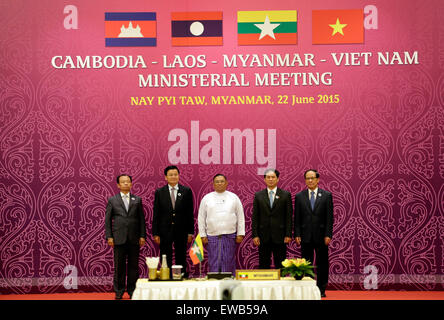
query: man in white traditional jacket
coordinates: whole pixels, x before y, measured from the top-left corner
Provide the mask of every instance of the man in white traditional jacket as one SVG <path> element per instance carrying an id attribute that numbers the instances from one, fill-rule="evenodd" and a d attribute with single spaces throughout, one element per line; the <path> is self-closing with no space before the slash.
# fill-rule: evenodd
<path id="1" fill-rule="evenodd" d="M 198 215 L 198 226 L 203 244 L 207 246 L 209 269 L 210 272 L 231 272 L 235 275 L 236 263 L 236 245 L 241 243 L 245 235 L 245 222 L 243 206 L 238 196 L 231 192 L 226 190 L 228 183 L 227 178 L 222 174 L 216 174 L 213 178 L 213 186 L 215 191 L 204 196 L 200 204 Z"/>

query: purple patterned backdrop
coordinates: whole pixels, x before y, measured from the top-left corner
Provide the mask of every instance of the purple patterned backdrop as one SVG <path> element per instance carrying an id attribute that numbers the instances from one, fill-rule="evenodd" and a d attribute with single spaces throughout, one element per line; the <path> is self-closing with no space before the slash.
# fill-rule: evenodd
<path id="1" fill-rule="evenodd" d="M 365 43 L 358 45 L 311 45 L 311 9 L 361 9 L 370 2 L 344 0 L 326 4 L 322 1 L 280 1 L 271 5 L 264 1 L 224 1 L 224 46 L 173 48 L 170 43 L 170 24 L 171 1 L 161 4 L 149 4 L 144 0 L 122 5 L 120 1 L 77 1 L 79 29 L 65 30 L 63 8 L 71 2 L 7 0 L 0 3 L 0 217 L 0 293 L 66 292 L 65 277 L 78 275 L 78 290 L 111 291 L 113 269 L 112 251 L 104 240 L 104 217 L 107 198 L 116 193 L 115 176 L 124 171 L 134 176 L 133 192 L 142 197 L 149 231 L 151 224 L 154 190 L 164 184 L 163 169 L 169 163 L 168 152 L 173 143 L 167 139 L 171 129 L 183 129 L 190 135 L 192 121 L 199 121 L 200 131 L 208 129 L 222 133 L 224 129 L 265 129 L 265 142 L 270 129 L 276 129 L 276 164 L 281 173 L 280 186 L 294 194 L 304 188 L 302 172 L 313 166 L 321 172 L 321 187 L 334 193 L 334 238 L 331 244 L 330 288 L 365 289 L 366 266 L 373 265 L 378 269 L 379 289 L 408 288 L 419 290 L 443 290 L 444 258 L 444 28 L 441 20 L 444 10 L 443 1 L 372 1 L 378 10 L 378 30 L 365 30 Z M 374 61 L 368 66 L 335 66 L 332 61 L 312 67 L 302 67 L 298 72 L 333 72 L 333 84 L 329 86 L 138 88 L 137 73 L 201 73 L 195 69 L 165 70 L 159 65 L 149 65 L 148 70 L 116 69 L 56 69 L 51 66 L 52 56 L 123 55 L 140 55 L 161 61 L 161 56 L 206 54 L 208 62 L 218 58 L 219 64 L 208 64 L 204 71 L 210 73 L 289 72 L 287 68 L 223 68 L 221 54 L 308 53 L 327 58 L 331 52 L 371 52 L 375 54 L 381 51 L 418 52 L 419 65 L 379 65 Z M 210 179 L 217 172 L 224 172 L 229 177 L 229 190 L 238 194 L 245 206 L 247 236 L 237 251 L 238 268 L 255 268 L 258 264 L 257 250 L 251 240 L 251 212 L 254 193 L 265 186 L 256 165 L 246 164 L 247 149 L 240 164 L 180 164 L 181 182 L 193 188 L 196 207 L 204 194 L 212 190 Z M 298 10 L 298 46 L 237 46 L 236 15 L 237 10 L 267 10 Z M 340 94 L 340 102 L 335 104 L 194 106 L 190 105 L 135 107 L 129 104 L 129 96 L 268 95 L 289 95 L 308 96 Z M 157 48 L 106 48 L 104 44 L 104 11 L 157 11 Z M 208 1 L 176 1 L 174 11 L 221 11 Z M 140 258 L 141 275 L 148 276 L 144 257 L 159 254 L 150 236 Z M 299 256 L 300 249 L 292 242 L 288 255 Z"/>

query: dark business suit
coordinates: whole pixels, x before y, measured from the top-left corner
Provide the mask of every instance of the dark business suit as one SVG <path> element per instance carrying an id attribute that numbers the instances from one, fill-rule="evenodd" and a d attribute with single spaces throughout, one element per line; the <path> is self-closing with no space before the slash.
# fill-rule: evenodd
<path id="1" fill-rule="evenodd" d="M 316 251 L 316 262 L 317 284 L 320 289 L 321 293 L 325 292 L 328 281 L 329 264 L 328 257 L 328 247 L 325 243 L 324 238 L 327 237 L 332 238 L 333 226 L 334 219 L 333 214 L 333 206 L 332 193 L 318 188 L 314 209 L 312 211 L 310 202 L 308 188 L 295 195 L 295 210 L 294 233 L 295 237 L 301 237 L 301 253 L 302 257 L 313 262 L 313 252 Z"/>
<path id="2" fill-rule="evenodd" d="M 117 295 L 123 295 L 125 289 L 126 263 L 126 259 L 128 260 L 127 291 L 131 297 L 135 287 L 139 275 L 138 261 L 139 257 L 139 242 L 140 238 L 146 238 L 146 229 L 145 218 L 141 198 L 132 194 L 130 196 L 128 212 L 127 211 L 120 193 L 108 199 L 106 210 L 105 221 L 105 228 L 106 238 L 114 238 L 114 289 Z"/>
<path id="3" fill-rule="evenodd" d="M 253 202 L 252 227 L 252 238 L 259 237 L 260 241 L 259 250 L 259 268 L 264 269 L 269 269 L 271 262 L 271 256 L 272 252 L 275 268 L 282 268 L 282 263 L 286 257 L 286 245 L 283 238 L 292 236 L 292 220 L 293 212 L 291 194 L 284 190 L 277 188 L 275 198 L 272 207 L 270 207 L 269 192 L 267 188 L 256 193 Z"/>
<path id="4" fill-rule="evenodd" d="M 153 208 L 153 217 L 152 230 L 153 236 L 160 236 L 160 254 L 166 254 L 168 266 L 171 268 L 172 262 L 172 247 L 174 243 L 175 255 L 175 265 L 182 265 L 186 277 L 188 273 L 186 269 L 187 264 L 186 259 L 187 243 L 188 235 L 194 235 L 194 214 L 193 195 L 191 189 L 182 185 L 178 184 L 178 189 L 175 204 L 175 208 L 173 210 L 169 188 L 168 184 L 156 190 L 155 193 Z"/>

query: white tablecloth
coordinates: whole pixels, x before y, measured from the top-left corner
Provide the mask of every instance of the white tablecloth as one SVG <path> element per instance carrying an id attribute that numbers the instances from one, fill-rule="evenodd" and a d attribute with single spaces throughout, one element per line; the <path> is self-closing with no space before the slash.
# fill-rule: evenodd
<path id="1" fill-rule="evenodd" d="M 321 298 L 320 291 L 314 280 L 301 280 L 297 281 L 293 279 L 280 279 L 282 280 L 254 281 L 240 281 L 242 290 L 239 294 L 243 296 L 239 299 L 246 300 L 320 300 Z M 237 289 L 233 295 L 233 296 L 238 294 Z"/>
<path id="2" fill-rule="evenodd" d="M 195 280 L 173 281 L 150 281 L 147 279 L 138 279 L 132 298 L 134 300 L 218 300 L 222 299 L 224 293 L 229 292 L 233 300 L 320 300 L 321 296 L 315 281 L 311 279 L 298 281 L 285 278 L 287 279 L 262 281 L 254 280 Z"/>

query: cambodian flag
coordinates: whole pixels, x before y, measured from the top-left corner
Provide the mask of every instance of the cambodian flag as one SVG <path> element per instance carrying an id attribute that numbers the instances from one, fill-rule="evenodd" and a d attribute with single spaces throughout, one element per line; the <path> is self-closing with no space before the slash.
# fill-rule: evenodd
<path id="1" fill-rule="evenodd" d="M 157 42 L 156 35 L 156 12 L 105 12 L 105 46 L 110 47 L 131 47 L 152 46 L 156 46 Z"/>

